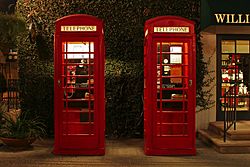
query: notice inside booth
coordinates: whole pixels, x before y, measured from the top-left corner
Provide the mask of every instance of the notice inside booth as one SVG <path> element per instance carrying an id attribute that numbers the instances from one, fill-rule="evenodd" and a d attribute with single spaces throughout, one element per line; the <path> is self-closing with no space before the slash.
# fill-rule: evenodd
<path id="1" fill-rule="evenodd" d="M 194 155 L 196 151 L 195 146 L 195 124 L 196 78 L 196 63 L 195 52 L 196 48 L 194 28 L 194 23 L 191 21 L 180 17 L 170 16 L 162 16 L 148 20 L 145 25 L 144 62 L 144 129 L 145 139 L 144 150 L 146 155 Z"/>
<path id="2" fill-rule="evenodd" d="M 93 16 L 78 14 L 64 17 L 56 21 L 54 64 L 54 79 L 55 125 L 55 137 L 54 154 L 61 154 L 86 155 L 103 155 L 105 152 L 104 144 L 105 136 L 105 107 L 104 103 L 105 99 L 104 90 L 105 89 L 104 74 L 105 55 L 104 50 L 103 21 Z"/>

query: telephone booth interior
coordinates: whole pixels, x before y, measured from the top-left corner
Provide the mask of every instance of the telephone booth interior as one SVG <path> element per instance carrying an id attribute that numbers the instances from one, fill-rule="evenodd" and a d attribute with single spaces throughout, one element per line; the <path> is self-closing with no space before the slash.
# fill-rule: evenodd
<path id="1" fill-rule="evenodd" d="M 193 22 L 184 18 L 173 16 L 161 16 L 148 20 L 145 24 L 144 59 L 144 136 L 145 134 L 144 151 L 146 155 L 193 155 L 196 153 L 195 144 L 195 128 L 196 82 L 196 64 L 195 53 L 196 48 L 194 26 Z"/>
<path id="2" fill-rule="evenodd" d="M 102 20 L 90 15 L 77 14 L 64 17 L 56 21 L 56 29 L 54 39 L 54 101 L 55 105 L 54 109 L 55 123 L 55 135 L 54 154 L 93 155 L 103 155 L 105 152 L 104 146 L 105 134 L 105 109 L 104 102 L 105 98 L 104 91 L 104 63 L 105 59 L 104 50 L 104 43 L 103 24 Z"/>

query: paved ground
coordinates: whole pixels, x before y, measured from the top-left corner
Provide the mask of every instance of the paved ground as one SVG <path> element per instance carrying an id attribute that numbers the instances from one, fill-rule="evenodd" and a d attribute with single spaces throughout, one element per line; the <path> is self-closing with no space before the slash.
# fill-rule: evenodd
<path id="1" fill-rule="evenodd" d="M 32 148 L 28 150 L 24 151 L 18 151 L 10 150 L 5 146 L 0 146 L 0 167 L 59 167 L 94 166 L 109 166 L 107 167 L 116 166 L 124 167 L 127 166 L 150 166 L 179 167 L 181 166 L 190 167 L 250 167 L 250 154 L 220 154 L 215 151 L 210 147 L 203 145 L 198 139 L 197 144 L 197 156 L 145 156 L 143 152 L 143 139 L 126 139 L 121 140 L 106 140 L 106 156 L 56 156 L 51 153 L 53 146 L 53 140 L 46 140 L 42 142 L 36 142 Z"/>

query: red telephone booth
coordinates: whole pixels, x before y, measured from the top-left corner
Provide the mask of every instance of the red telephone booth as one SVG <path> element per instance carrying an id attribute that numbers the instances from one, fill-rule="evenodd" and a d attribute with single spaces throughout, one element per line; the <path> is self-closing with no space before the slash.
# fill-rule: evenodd
<path id="1" fill-rule="evenodd" d="M 105 99 L 104 90 L 105 86 L 104 75 L 104 64 L 105 58 L 103 21 L 93 16 L 79 14 L 64 17 L 56 21 L 56 28 L 54 40 L 54 79 L 55 127 L 55 136 L 54 153 L 59 154 L 97 155 L 103 155 L 105 152 L 104 146 L 105 134 Z"/>
<path id="2" fill-rule="evenodd" d="M 195 56 L 196 48 L 194 27 L 194 23 L 191 21 L 180 17 L 170 16 L 162 16 L 148 20 L 145 25 L 144 63 L 144 127 L 145 141 L 144 150 L 146 155 L 193 155 L 196 153 L 195 144 L 195 117 L 196 95 L 196 61 Z"/>

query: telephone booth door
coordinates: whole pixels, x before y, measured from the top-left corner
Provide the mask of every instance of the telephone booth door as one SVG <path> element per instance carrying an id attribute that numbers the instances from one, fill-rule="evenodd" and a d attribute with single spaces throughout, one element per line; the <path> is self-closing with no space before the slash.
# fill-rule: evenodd
<path id="1" fill-rule="evenodd" d="M 191 155 L 195 154 L 195 90 L 195 80 L 196 76 L 195 69 L 195 39 L 193 23 L 179 17 L 168 16 L 164 17 L 157 17 L 146 22 L 145 31 L 145 67 L 144 109 L 145 123 L 144 121 L 145 131 L 145 153 L 148 155 Z"/>
<path id="2" fill-rule="evenodd" d="M 54 154 L 100 155 L 104 154 L 104 111 L 105 113 L 104 104 L 104 49 L 102 23 L 100 20 L 92 16 L 84 15 L 71 15 L 57 21 L 56 25 L 55 44 L 55 93 L 55 139 Z"/>

